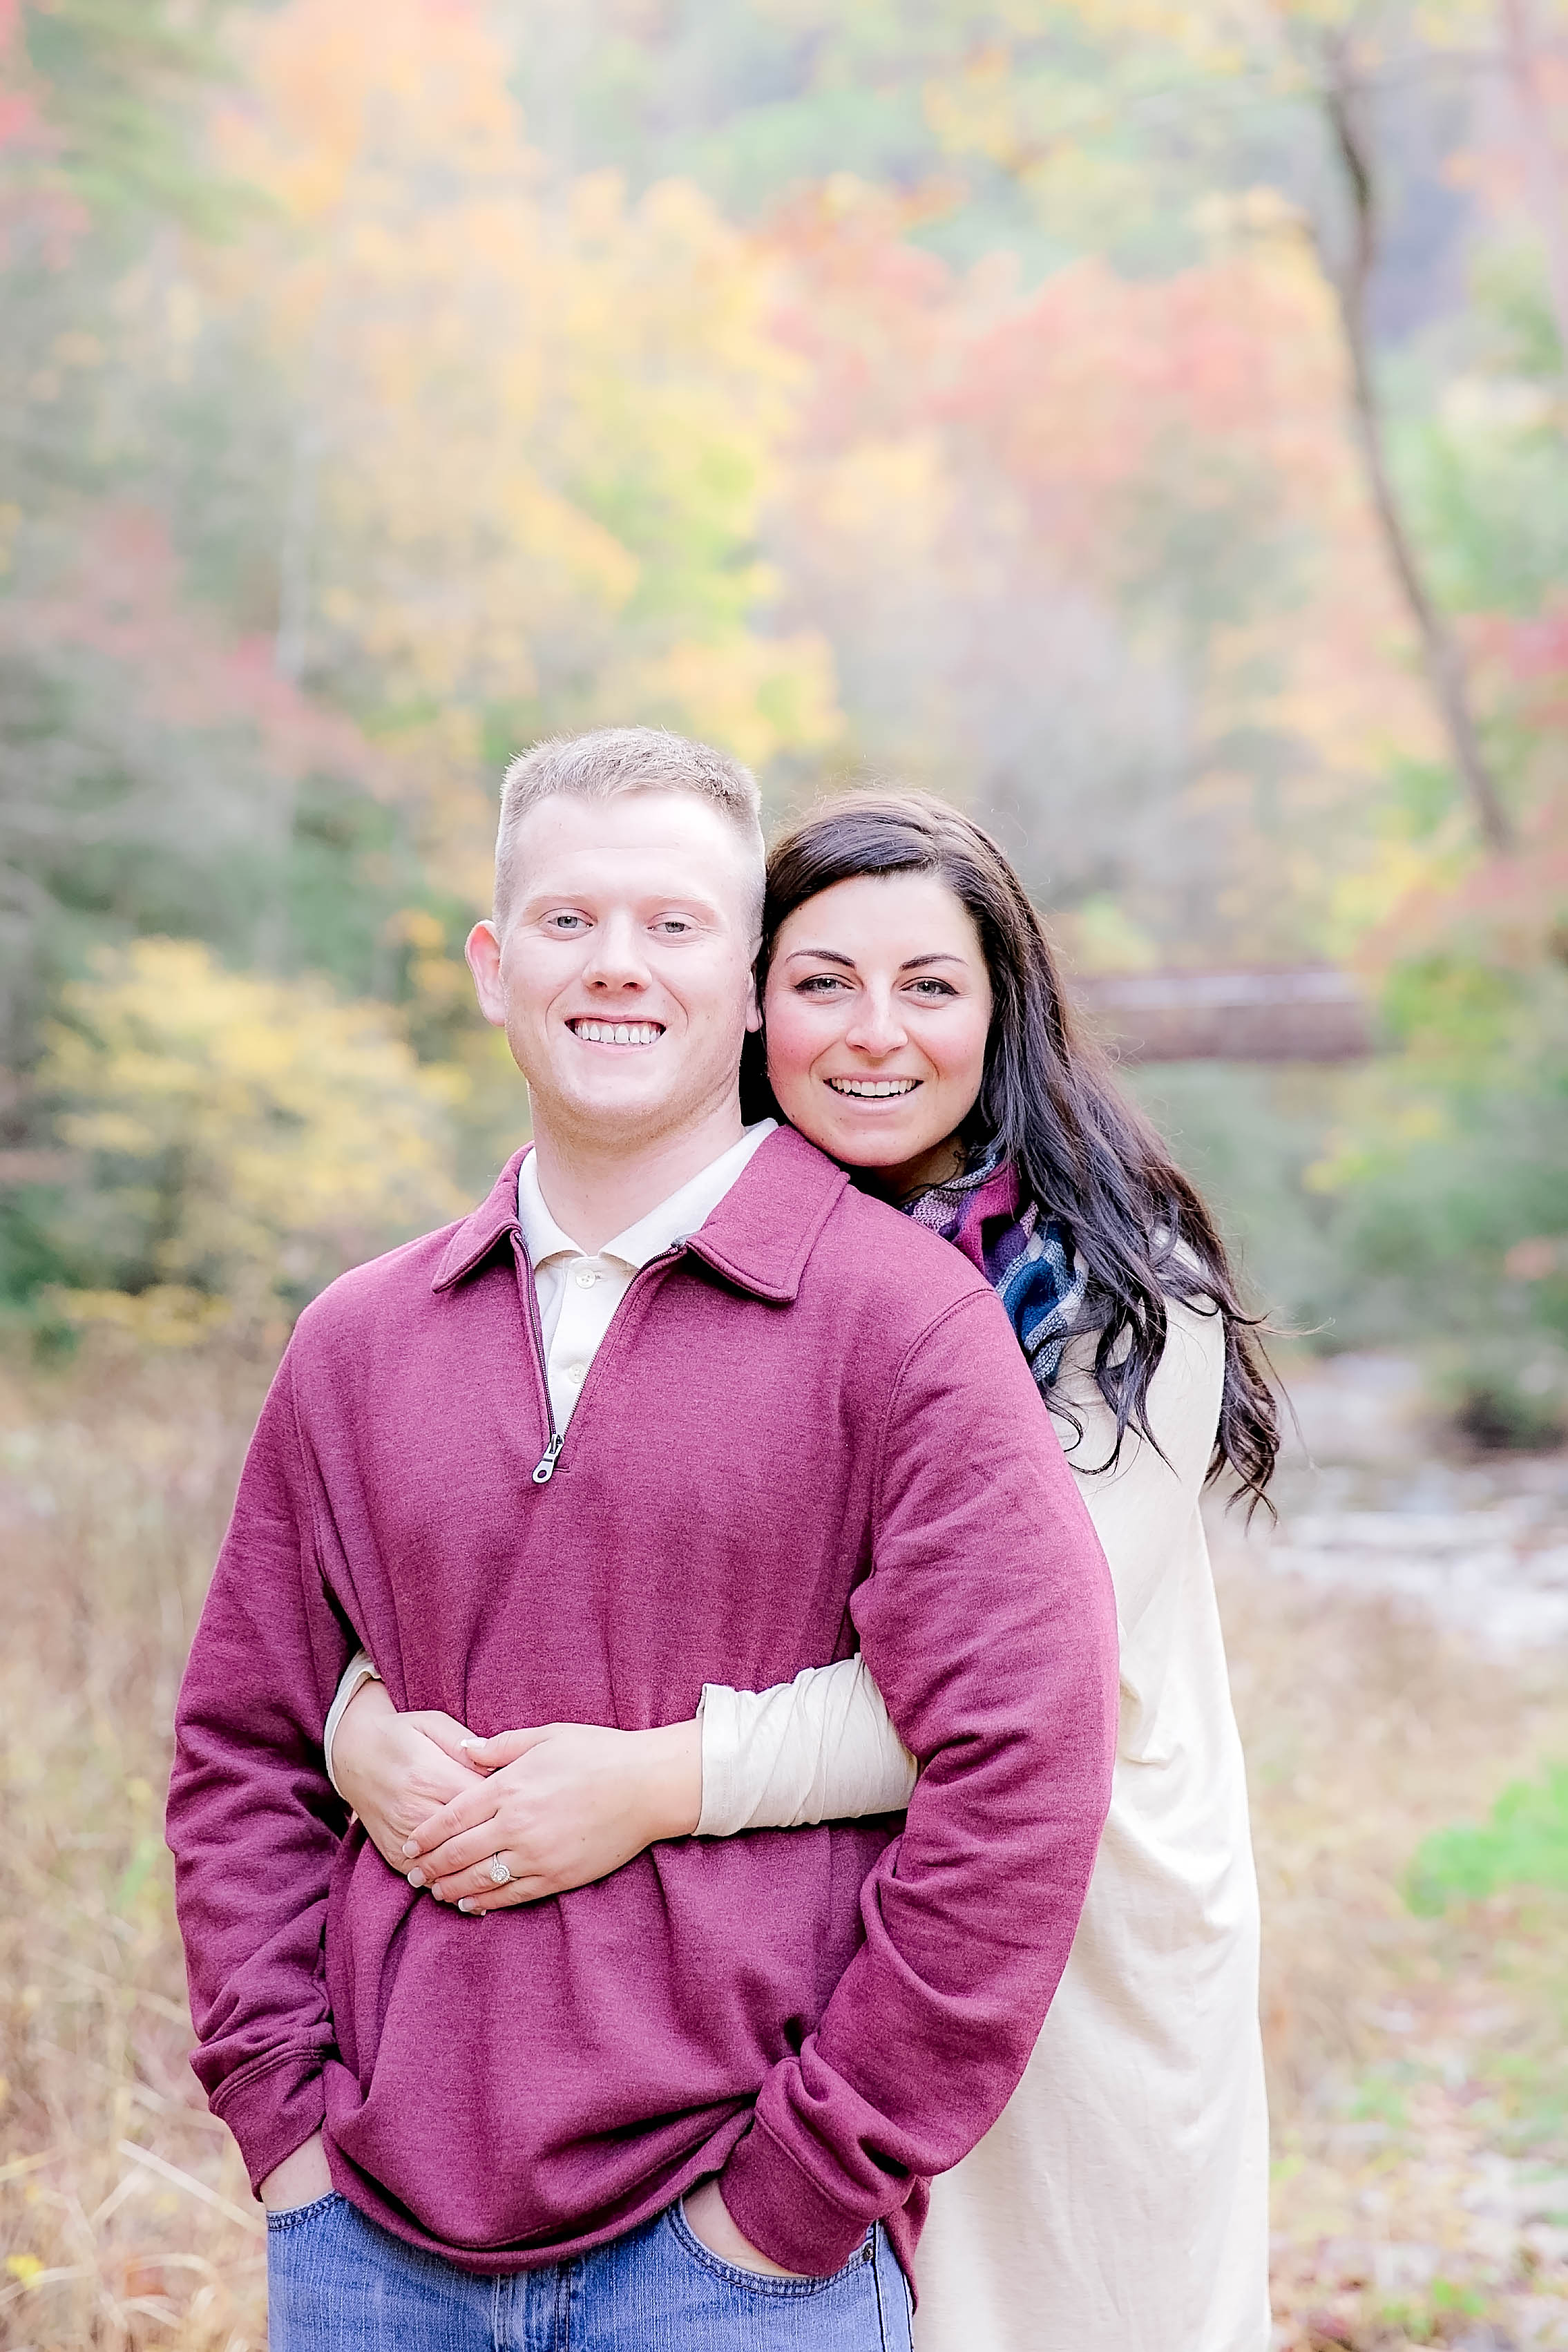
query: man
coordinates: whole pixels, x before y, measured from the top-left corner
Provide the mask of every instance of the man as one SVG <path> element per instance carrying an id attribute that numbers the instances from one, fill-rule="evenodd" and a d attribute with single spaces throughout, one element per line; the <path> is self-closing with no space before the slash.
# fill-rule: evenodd
<path id="1" fill-rule="evenodd" d="M 1113 1612 L 1100 1550 L 1002 1309 L 958 1253 L 871 1199 L 792 1130 L 742 1127 L 737 1087 L 763 882 L 757 791 L 746 771 L 706 748 L 639 729 L 542 745 L 509 771 L 498 847 L 495 919 L 468 941 L 480 1002 L 529 1081 L 534 1139 L 469 1219 L 345 1276 L 303 1315 L 260 1419 L 183 1689 L 169 1818 L 205 2084 L 268 2207 L 273 2352 L 410 2343 L 666 2348 L 907 2345 L 904 2288 L 930 2173 L 954 2164 L 1000 2112 L 1032 2047 L 1072 1935 L 1109 1795 L 1116 1699 Z M 922 1772 L 907 1819 L 653 1847 L 607 1881 L 483 1920 L 426 1899 L 352 1833 L 321 1763 L 326 1710 L 352 1652 L 370 1651 L 399 1710 L 438 1709 L 481 1732 L 567 1718 L 637 1727 L 689 1720 L 705 1681 L 763 1688 L 858 1640 Z M 547 1257 L 592 1285 L 629 1265 L 613 1314 L 571 1326 Z"/>

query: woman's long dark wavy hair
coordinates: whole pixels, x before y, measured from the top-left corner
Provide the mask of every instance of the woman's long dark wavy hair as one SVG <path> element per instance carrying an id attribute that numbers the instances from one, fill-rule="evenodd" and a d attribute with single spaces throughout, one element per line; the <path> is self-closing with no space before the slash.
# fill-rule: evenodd
<path id="1" fill-rule="evenodd" d="M 1094 1378 L 1116 1421 L 1116 1446 L 1101 1469 L 1113 1465 L 1129 1426 L 1154 1444 L 1147 1421 L 1148 1391 L 1167 1343 L 1167 1297 L 1223 1316 L 1226 1348 L 1222 1403 L 1208 1478 L 1230 1472 L 1250 1511 L 1265 1499 L 1279 1445 L 1278 1408 L 1256 1335 L 1261 1319 L 1245 1311 L 1221 1237 L 1199 1193 L 1171 1160 L 1153 1128 L 1120 1091 L 1105 1055 L 1074 1030 L 1045 927 L 1006 857 L 976 824 L 932 794 L 912 792 L 858 792 L 830 802 L 780 837 L 770 854 L 757 978 L 761 994 L 780 927 L 795 910 L 825 890 L 848 879 L 908 873 L 940 877 L 969 911 L 984 950 L 994 1003 L 982 1089 L 960 1138 L 973 1151 L 999 1146 L 1018 1174 L 1022 1192 L 1065 1228 L 1089 1281 L 1079 1328 L 1098 1331 Z M 747 1118 L 775 1112 L 758 1041 L 751 1040 L 743 1077 Z"/>

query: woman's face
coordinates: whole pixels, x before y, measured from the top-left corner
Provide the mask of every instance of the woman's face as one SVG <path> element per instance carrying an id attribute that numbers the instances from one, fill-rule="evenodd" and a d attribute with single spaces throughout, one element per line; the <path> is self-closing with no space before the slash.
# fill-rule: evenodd
<path id="1" fill-rule="evenodd" d="M 835 885 L 796 908 L 779 928 L 766 984 L 764 1015 L 769 1078 L 784 1116 L 821 1150 L 847 1166 L 877 1171 L 895 1197 L 954 1172 L 961 1156 L 953 1138 L 981 1091 L 993 1000 L 981 942 L 969 913 L 947 884 L 933 875 L 861 877 Z"/>

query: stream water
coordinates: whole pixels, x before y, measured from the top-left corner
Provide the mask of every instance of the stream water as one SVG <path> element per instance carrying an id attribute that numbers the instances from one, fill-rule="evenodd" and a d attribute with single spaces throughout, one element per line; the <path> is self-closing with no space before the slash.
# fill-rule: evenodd
<path id="1" fill-rule="evenodd" d="M 1255 1520 L 1250 1549 L 1271 1572 L 1303 1578 L 1324 1588 L 1386 1595 L 1425 1612 L 1504 1654 L 1568 1643 L 1568 1454 L 1476 1455 L 1439 1450 L 1441 1439 L 1422 1413 L 1416 1369 L 1399 1357 L 1346 1356 L 1298 1371 L 1288 1382 L 1300 1433 L 1289 1445 L 1277 1483 L 1278 1528 Z"/>

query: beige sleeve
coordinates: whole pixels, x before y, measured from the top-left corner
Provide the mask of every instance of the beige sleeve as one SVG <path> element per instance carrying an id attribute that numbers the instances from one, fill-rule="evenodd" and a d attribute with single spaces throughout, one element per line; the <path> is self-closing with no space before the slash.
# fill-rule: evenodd
<path id="1" fill-rule="evenodd" d="M 333 1742 L 343 1715 L 353 1698 L 366 1681 L 382 1678 L 366 1651 L 360 1649 L 351 1659 L 345 1669 L 327 1716 L 323 1735 L 323 1757 L 327 1775 L 334 1789 L 338 1790 L 333 1767 Z"/>
<path id="2" fill-rule="evenodd" d="M 918 1765 L 899 1739 L 875 1681 L 860 1658 L 803 1671 L 793 1682 L 759 1694 L 708 1685 L 699 1712 L 701 1732 L 702 1804 L 697 1834 L 721 1836 L 753 1828 L 798 1826 L 903 1809 L 915 1785 Z M 1060 1387 L 1083 1424 L 1081 1437 L 1059 1416 L 1057 1425 L 1110 1565 L 1124 1637 L 1137 1627 L 1173 1557 L 1173 1536 L 1186 1523 L 1201 1494 L 1215 1441 L 1225 1368 L 1225 1333 L 1221 1317 L 1171 1299 L 1166 1347 L 1147 1394 L 1148 1421 L 1158 1447 L 1129 1432 L 1115 1470 L 1096 1473 L 1114 1441 L 1114 1421 L 1092 1377 L 1093 1338 L 1071 1343 Z"/>
<path id="3" fill-rule="evenodd" d="M 696 1833 L 722 1837 L 752 1828 L 801 1826 L 903 1810 L 913 1790 L 919 1767 L 895 1732 L 879 1691 L 860 1657 L 803 1671 L 792 1682 L 758 1694 L 707 1685 L 698 1715 L 701 1727 L 702 1805 Z"/>

